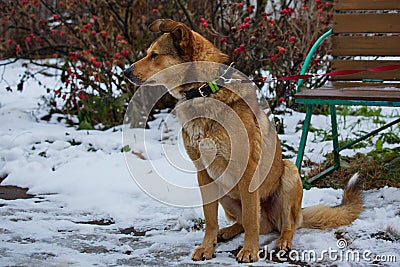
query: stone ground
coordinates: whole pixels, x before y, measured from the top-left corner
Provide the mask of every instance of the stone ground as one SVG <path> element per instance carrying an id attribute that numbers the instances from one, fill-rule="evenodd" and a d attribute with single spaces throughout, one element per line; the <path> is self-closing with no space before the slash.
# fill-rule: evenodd
<path id="1" fill-rule="evenodd" d="M 77 216 L 64 211 L 58 207 L 51 207 L 46 196 L 36 196 L 27 193 L 28 189 L 15 186 L 0 186 L 0 199 L 6 200 L 0 206 L 0 217 L 4 220 L 16 224 L 31 224 L 34 220 L 39 229 L 44 225 L 48 225 L 48 220 L 53 220 L 54 229 L 45 229 L 46 235 L 40 235 L 29 237 L 30 233 L 34 233 L 29 230 L 18 232 L 8 229 L 5 225 L 0 225 L 0 241 L 8 244 L 0 250 L 0 266 L 89 266 L 98 260 L 98 265 L 105 266 L 169 266 L 174 265 L 195 266 L 204 265 L 203 262 L 193 262 L 189 260 L 190 247 L 175 245 L 174 250 L 166 250 L 156 247 L 153 255 L 143 256 L 136 253 L 142 249 L 156 245 L 152 239 L 152 235 L 158 235 L 159 230 L 153 233 L 154 229 L 138 230 L 133 227 L 121 229 L 115 226 L 112 219 L 101 219 L 95 220 L 91 219 L 80 221 L 72 221 L 72 216 Z M 24 200 L 25 199 L 32 199 L 33 206 L 22 207 L 13 207 L 12 201 Z M 219 251 L 234 260 L 237 251 Z M 70 260 L 64 258 L 60 261 L 60 256 L 66 251 L 72 251 Z M 12 247 L 25 247 L 18 254 L 12 253 Z M 57 226 L 62 222 L 67 221 L 72 222 L 74 226 Z M 78 215 L 83 218 L 93 216 L 88 213 Z M 223 262 L 216 265 L 220 266 L 232 266 Z M 185 263 L 179 262 L 183 259 L 187 259 Z M 164 232 L 170 231 L 167 228 Z"/>

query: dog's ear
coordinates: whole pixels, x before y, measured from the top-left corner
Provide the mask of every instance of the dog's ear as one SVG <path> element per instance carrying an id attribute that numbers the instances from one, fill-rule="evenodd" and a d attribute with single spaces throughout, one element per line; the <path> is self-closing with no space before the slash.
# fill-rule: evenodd
<path id="1" fill-rule="evenodd" d="M 165 20 L 163 19 L 159 19 L 155 21 L 150 24 L 149 27 L 148 27 L 151 32 L 161 32 L 160 27 L 161 24 L 164 23 Z"/>
<path id="2" fill-rule="evenodd" d="M 170 33 L 172 37 L 174 44 L 181 54 L 189 60 L 193 59 L 195 41 L 194 40 L 194 36 L 190 28 L 184 24 L 170 19 L 159 19 L 150 24 L 149 29 L 150 31 L 155 32 Z"/>

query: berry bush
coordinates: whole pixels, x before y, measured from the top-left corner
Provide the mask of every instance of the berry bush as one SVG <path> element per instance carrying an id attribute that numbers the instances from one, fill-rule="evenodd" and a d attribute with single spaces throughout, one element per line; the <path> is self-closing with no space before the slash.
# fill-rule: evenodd
<path id="1" fill-rule="evenodd" d="M 232 62 L 235 62 L 235 66 L 246 74 L 252 76 L 256 79 L 267 78 L 267 96 L 272 111 L 284 101 L 289 107 L 293 105 L 292 97 L 295 92 L 296 81 L 269 81 L 270 77 L 278 78 L 299 73 L 306 55 L 313 44 L 320 36 L 330 28 L 332 21 L 332 1 L 311 0 L 307 1 L 281 0 L 274 1 L 257 1 L 257 7 L 250 4 L 250 1 L 245 2 L 232 2 L 198 3 L 202 8 L 199 14 L 205 14 L 199 20 L 200 27 L 199 31 L 207 35 L 209 39 L 213 41 L 215 45 L 228 54 Z M 331 44 L 326 40 L 318 49 L 313 59 L 313 63 L 310 67 L 309 72 L 315 72 L 328 69 L 326 57 Z M 319 80 L 312 80 L 313 85 L 325 83 L 326 78 Z M 305 81 L 305 86 L 310 86 L 310 81 Z"/>

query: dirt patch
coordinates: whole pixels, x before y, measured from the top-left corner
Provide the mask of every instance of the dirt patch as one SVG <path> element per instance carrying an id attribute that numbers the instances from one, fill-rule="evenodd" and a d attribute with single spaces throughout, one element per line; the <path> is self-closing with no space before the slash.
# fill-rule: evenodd
<path id="1" fill-rule="evenodd" d="M 83 224 L 98 225 L 102 226 L 106 226 L 111 225 L 115 223 L 113 219 L 112 218 L 110 219 L 101 219 L 97 220 L 83 221 L 76 222 L 74 223 Z"/>
<path id="2" fill-rule="evenodd" d="M 130 228 L 120 229 L 120 233 L 123 234 L 127 235 L 140 236 L 145 236 L 146 232 L 147 231 L 141 231 L 137 230 L 133 227 L 128 227 Z"/>
<path id="3" fill-rule="evenodd" d="M 378 232 L 370 234 L 371 238 L 374 238 L 379 240 L 383 240 L 387 241 L 394 242 L 395 240 L 391 235 L 386 232 L 382 231 L 378 231 Z"/>
<path id="4" fill-rule="evenodd" d="M 91 246 L 86 248 L 85 248 L 80 251 L 80 253 L 99 254 L 103 254 L 111 252 L 104 246 Z"/>
<path id="5" fill-rule="evenodd" d="M 9 200 L 24 199 L 33 198 L 34 196 L 35 195 L 27 194 L 28 189 L 15 186 L 2 186 L 1 183 L 6 179 L 8 175 L 3 175 L 5 176 L 0 176 L 0 199 Z M 6 204 L 0 204 L 0 207 L 4 206 Z"/>
<path id="6" fill-rule="evenodd" d="M 0 186 L 0 199 L 8 200 L 25 199 L 33 198 L 35 196 L 27 193 L 28 189 L 26 188 L 22 188 L 15 186 Z"/>

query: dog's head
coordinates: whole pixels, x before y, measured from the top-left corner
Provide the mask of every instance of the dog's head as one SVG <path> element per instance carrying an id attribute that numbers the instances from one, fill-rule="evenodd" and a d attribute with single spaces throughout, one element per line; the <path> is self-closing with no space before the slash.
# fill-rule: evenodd
<path id="1" fill-rule="evenodd" d="M 150 32 L 160 32 L 164 34 L 154 41 L 148 49 L 145 57 L 133 64 L 124 71 L 125 77 L 135 84 L 140 85 L 146 81 L 152 76 L 158 72 L 181 63 L 197 61 L 207 61 L 219 63 L 224 63 L 228 57 L 211 44 L 211 43 L 199 34 L 193 31 L 183 23 L 174 21 L 170 19 L 160 19 L 153 22 L 149 27 Z"/>

